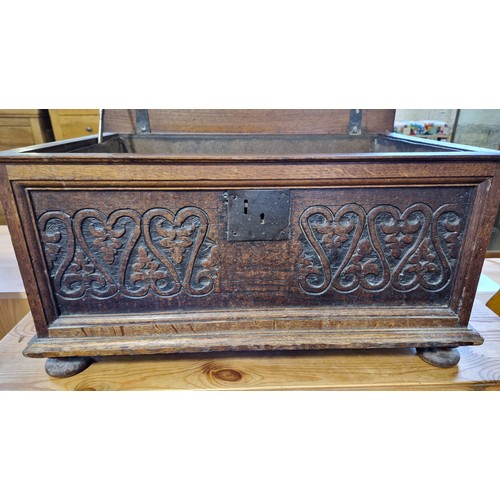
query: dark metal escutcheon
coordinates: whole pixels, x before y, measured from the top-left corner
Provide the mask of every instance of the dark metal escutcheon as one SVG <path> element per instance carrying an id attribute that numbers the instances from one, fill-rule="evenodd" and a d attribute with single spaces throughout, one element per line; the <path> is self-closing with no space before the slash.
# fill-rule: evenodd
<path id="1" fill-rule="evenodd" d="M 223 194 L 227 200 L 227 241 L 272 241 L 287 240 L 289 236 L 290 204 L 290 190 L 231 190 Z"/>

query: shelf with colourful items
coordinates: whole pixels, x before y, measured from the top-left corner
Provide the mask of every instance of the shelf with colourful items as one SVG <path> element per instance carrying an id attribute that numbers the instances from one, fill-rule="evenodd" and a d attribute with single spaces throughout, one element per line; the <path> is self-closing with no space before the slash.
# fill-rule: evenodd
<path id="1" fill-rule="evenodd" d="M 445 141 L 450 141 L 451 137 L 451 128 L 446 122 L 434 120 L 418 120 L 412 121 L 406 120 L 404 121 L 395 121 L 394 126 L 394 132 L 406 135 L 414 136 L 432 140 Z"/>

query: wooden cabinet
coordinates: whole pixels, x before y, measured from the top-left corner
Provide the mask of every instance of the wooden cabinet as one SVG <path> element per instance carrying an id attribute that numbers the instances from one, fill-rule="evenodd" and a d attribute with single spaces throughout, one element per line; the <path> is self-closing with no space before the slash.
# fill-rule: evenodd
<path id="1" fill-rule="evenodd" d="M 98 134 L 99 116 L 99 111 L 96 109 L 53 109 L 49 110 L 52 127 L 54 134 L 56 140 L 61 140 L 95 134 Z"/>
<path id="2" fill-rule="evenodd" d="M 48 110 L 38 109 L 0 109 L 0 150 L 6 150 L 48 142 L 54 139 L 51 128 Z M 0 204 L 0 225 L 6 225 L 5 215 L 2 208 Z"/>
<path id="3" fill-rule="evenodd" d="M 51 141 L 53 138 L 48 112 L 48 110 L 36 109 L 0 109 L 0 150 L 7 150 Z"/>

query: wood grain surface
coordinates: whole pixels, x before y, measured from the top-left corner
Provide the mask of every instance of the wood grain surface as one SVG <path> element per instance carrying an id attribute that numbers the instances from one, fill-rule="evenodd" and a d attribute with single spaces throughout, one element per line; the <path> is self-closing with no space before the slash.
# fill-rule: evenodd
<path id="1" fill-rule="evenodd" d="M 483 346 L 460 347 L 461 361 L 456 367 L 445 369 L 430 366 L 418 357 L 413 348 L 385 350 L 381 349 L 303 352 L 239 353 L 139 356 L 132 359 L 120 357 L 101 358 L 82 373 L 67 379 L 52 379 L 44 372 L 45 359 L 31 359 L 23 357 L 22 352 L 35 333 L 31 316 L 26 316 L 0 343 L 0 390 L 251 390 L 500 390 L 500 318 L 477 300 L 474 305 L 471 324 L 485 339 Z"/>
<path id="2" fill-rule="evenodd" d="M 0 298 L 0 339 L 4 337 L 30 310 L 28 302 L 26 298 Z"/>
<path id="3" fill-rule="evenodd" d="M 24 287 L 7 226 L 0 226 L 0 339 L 10 331 L 30 310 L 24 289 Z"/>
<path id="4" fill-rule="evenodd" d="M 350 110 L 295 110 L 291 109 L 259 110 L 232 109 L 224 110 L 213 110 L 207 109 L 189 110 L 176 109 L 178 110 L 149 110 L 149 117 L 152 132 L 227 133 L 314 133 L 347 134 Z M 135 133 L 135 110 L 126 110 L 110 109 L 105 111 L 104 118 L 104 131 L 109 132 Z M 370 109 L 363 112 L 362 128 L 363 132 L 387 132 L 393 129 L 395 110 L 385 109 L 380 110 Z"/>

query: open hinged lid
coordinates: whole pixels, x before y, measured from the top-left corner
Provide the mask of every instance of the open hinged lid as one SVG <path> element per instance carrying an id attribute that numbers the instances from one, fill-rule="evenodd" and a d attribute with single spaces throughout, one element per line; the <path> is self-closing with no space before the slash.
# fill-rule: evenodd
<path id="1" fill-rule="evenodd" d="M 4 152 L 0 152 L 2 158 L 9 156 L 19 161 L 36 157 L 59 161 L 77 161 L 78 157 L 90 161 L 110 160 L 137 161 L 189 161 L 194 160 L 206 162 L 234 161 L 240 159 L 244 161 L 319 161 L 372 159 L 399 160 L 414 156 L 460 158 L 464 155 L 485 159 L 498 158 L 500 152 L 478 148 L 422 139 L 393 133 L 395 110 L 374 109 L 314 110 L 279 109 L 275 110 L 243 109 L 221 110 L 200 109 L 182 110 L 133 110 L 107 109 L 101 112 L 99 134 Z"/>
<path id="2" fill-rule="evenodd" d="M 359 135 L 363 133 L 379 133 L 392 132 L 394 122 L 395 110 L 376 109 L 356 110 L 343 109 L 339 110 L 285 109 L 264 110 L 260 109 L 189 109 L 159 110 L 130 110 L 106 109 L 103 115 L 103 131 L 126 134 L 143 133 L 195 133 L 236 134 L 340 134 Z"/>

